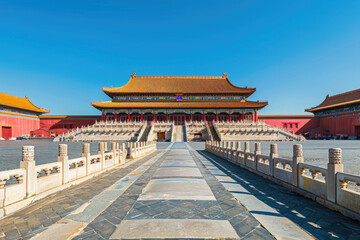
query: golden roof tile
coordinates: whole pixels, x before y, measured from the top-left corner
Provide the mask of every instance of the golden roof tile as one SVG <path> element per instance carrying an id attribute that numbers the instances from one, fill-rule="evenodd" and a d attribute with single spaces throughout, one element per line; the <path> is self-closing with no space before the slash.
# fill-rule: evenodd
<path id="1" fill-rule="evenodd" d="M 116 95 L 139 94 L 180 94 L 232 94 L 249 96 L 256 91 L 256 88 L 238 87 L 233 85 L 228 79 L 227 74 L 223 74 L 223 76 L 137 76 L 133 73 L 127 84 L 121 87 L 104 87 L 102 90 L 111 97 Z"/>
<path id="2" fill-rule="evenodd" d="M 8 107 L 20 109 L 38 113 L 49 113 L 50 111 L 46 109 L 40 108 L 31 103 L 28 97 L 23 98 L 8 94 L 0 92 L 0 105 L 6 106 Z"/>
<path id="3" fill-rule="evenodd" d="M 322 103 L 315 107 L 308 109 L 304 110 L 310 112 L 315 112 L 315 111 L 327 109 L 335 107 L 339 107 L 351 104 L 360 103 L 360 89 L 356 89 L 356 90 L 351 91 L 331 96 L 327 95 L 325 99 Z"/>

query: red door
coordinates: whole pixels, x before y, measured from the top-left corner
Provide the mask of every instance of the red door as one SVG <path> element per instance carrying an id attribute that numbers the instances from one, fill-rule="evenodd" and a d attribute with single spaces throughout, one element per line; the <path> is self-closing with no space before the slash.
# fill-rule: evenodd
<path id="1" fill-rule="evenodd" d="M 11 127 L 7 127 L 3 126 L 2 129 L 2 138 L 4 138 L 6 140 L 10 139 L 12 136 L 12 131 Z"/>
<path id="2" fill-rule="evenodd" d="M 360 126 L 355 126 L 355 133 L 358 139 L 360 139 Z"/>
<path id="3" fill-rule="evenodd" d="M 174 124 L 177 125 L 184 125 L 185 121 L 185 115 L 175 115 L 175 114 L 171 117 L 173 117 Z"/>

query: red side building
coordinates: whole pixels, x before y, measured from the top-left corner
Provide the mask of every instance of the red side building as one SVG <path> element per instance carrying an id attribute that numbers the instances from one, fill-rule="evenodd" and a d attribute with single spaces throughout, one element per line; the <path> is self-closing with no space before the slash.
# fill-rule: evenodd
<path id="1" fill-rule="evenodd" d="M 0 93 L 0 139 L 8 140 L 23 136 L 29 136 L 30 132 L 36 129 L 40 128 L 40 121 L 39 116 L 45 113 L 49 113 L 50 111 L 46 109 L 40 108 L 31 103 L 27 97 L 23 98 L 4 93 Z"/>
<path id="2" fill-rule="evenodd" d="M 318 128 L 313 130 L 320 136 L 356 139 L 356 138 L 360 139 L 360 89 L 351 91 L 332 96 L 327 95 L 324 101 L 317 106 L 306 110 L 307 111 L 313 113 L 315 118 L 319 121 Z"/>

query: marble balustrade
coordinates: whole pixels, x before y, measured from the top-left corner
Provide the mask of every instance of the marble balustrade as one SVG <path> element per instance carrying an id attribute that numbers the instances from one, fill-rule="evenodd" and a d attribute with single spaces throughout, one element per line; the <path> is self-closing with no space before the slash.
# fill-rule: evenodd
<path id="1" fill-rule="evenodd" d="M 293 147 L 293 159 L 279 158 L 277 144 L 271 144 L 269 155 L 262 154 L 260 148 L 260 142 L 255 142 L 255 151 L 250 153 L 250 142 L 244 142 L 244 150 L 241 149 L 241 142 L 223 141 L 219 142 L 213 141 L 206 141 L 206 151 L 207 151 L 230 162 L 284 186 L 296 192 L 312 199 L 334 210 L 338 211 L 347 216 L 360 220 L 360 193 L 359 189 L 360 183 L 360 176 L 344 173 L 340 148 L 335 148 L 329 149 L 329 162 L 327 168 L 324 168 L 304 163 L 302 145 L 296 143 Z"/>
<path id="2" fill-rule="evenodd" d="M 111 149 L 108 150 L 106 142 L 99 142 L 99 149 L 98 154 L 90 155 L 90 144 L 84 143 L 81 157 L 73 159 L 68 159 L 68 153 L 67 144 L 60 144 L 57 161 L 45 164 L 37 165 L 34 156 L 34 146 L 24 146 L 22 150 L 22 160 L 20 163 L 20 168 L 0 172 L 0 218 L 18 210 L 28 205 L 32 202 L 40 199 L 48 195 L 85 181 L 105 171 L 117 166 L 125 164 L 126 158 L 135 159 L 141 158 L 155 151 L 156 151 L 156 142 L 130 142 L 127 144 L 123 143 L 120 145 L 116 142 L 111 142 Z"/>

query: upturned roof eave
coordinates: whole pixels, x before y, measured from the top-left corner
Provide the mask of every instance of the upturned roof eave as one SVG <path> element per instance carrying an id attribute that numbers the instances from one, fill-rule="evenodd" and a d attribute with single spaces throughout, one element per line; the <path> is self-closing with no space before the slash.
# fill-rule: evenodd
<path id="1" fill-rule="evenodd" d="M 330 109 L 331 108 L 343 106 L 356 103 L 360 102 L 360 99 L 357 100 L 349 101 L 341 103 L 329 105 L 322 106 L 321 107 L 322 103 L 319 105 L 315 107 L 307 109 L 304 110 L 308 112 L 313 112 L 326 109 Z"/>

